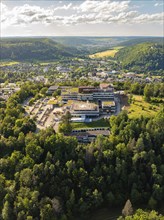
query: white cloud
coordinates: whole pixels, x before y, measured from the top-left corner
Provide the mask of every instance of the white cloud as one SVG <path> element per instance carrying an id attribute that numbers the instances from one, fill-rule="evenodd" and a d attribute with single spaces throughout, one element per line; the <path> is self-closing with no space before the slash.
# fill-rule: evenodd
<path id="1" fill-rule="evenodd" d="M 83 24 L 116 23 L 125 24 L 132 23 L 130 24 L 147 23 L 161 23 L 163 20 L 163 13 L 149 14 L 142 14 L 137 11 L 133 11 L 130 5 L 130 1 L 114 1 L 108 0 L 96 1 L 87 0 L 78 5 L 73 3 L 65 4 L 62 3 L 59 7 L 44 8 L 39 6 L 33 5 L 25 4 L 21 6 L 13 7 L 10 11 L 4 3 L 1 3 L 1 23 L 4 27 L 16 25 L 41 24 L 51 24 L 55 23 L 59 25 L 74 25 Z M 64 16 L 64 12 L 61 10 L 67 10 L 75 13 L 70 15 Z"/>
<path id="2" fill-rule="evenodd" d="M 162 6 L 163 6 L 163 5 L 162 1 L 161 3 L 158 2 L 154 4 L 155 7 Z"/>
<path id="3" fill-rule="evenodd" d="M 54 11 L 63 10 L 67 10 L 71 8 L 72 7 L 72 3 L 69 3 L 69 4 L 61 6 L 54 8 Z M 62 2 L 61 1 L 61 3 L 62 3 Z"/>
<path id="4" fill-rule="evenodd" d="M 103 1 L 98 1 L 92 0 L 94 1 L 89 0 L 85 0 L 80 6 L 75 6 L 74 9 L 76 9 L 80 12 L 93 12 L 97 13 L 101 11 L 102 13 L 105 12 L 105 13 L 110 12 L 121 12 L 126 10 L 130 7 L 129 6 L 130 1 L 121 1 L 123 2 L 117 1 L 111 1 L 107 0 Z"/>
<path id="5" fill-rule="evenodd" d="M 140 23 L 153 23 L 157 22 L 159 23 L 163 23 L 164 19 L 164 13 L 158 13 L 154 14 L 142 14 L 137 17 L 136 16 L 133 20 L 135 21 L 133 22 Z"/>

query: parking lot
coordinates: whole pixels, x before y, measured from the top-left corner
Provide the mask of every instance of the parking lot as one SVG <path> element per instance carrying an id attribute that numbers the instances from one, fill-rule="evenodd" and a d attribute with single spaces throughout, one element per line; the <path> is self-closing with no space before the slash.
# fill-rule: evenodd
<path id="1" fill-rule="evenodd" d="M 60 120 L 63 113 L 63 111 L 61 107 L 54 107 L 50 104 L 49 103 L 50 98 L 43 98 L 39 100 L 38 100 L 31 106 L 29 106 L 28 102 L 24 105 L 26 112 L 31 118 L 35 118 L 37 127 L 39 130 L 42 129 L 52 126 L 53 127 L 55 126 L 56 129 L 54 130 L 58 130 L 57 129 L 55 125 L 56 124 L 58 124 Z"/>

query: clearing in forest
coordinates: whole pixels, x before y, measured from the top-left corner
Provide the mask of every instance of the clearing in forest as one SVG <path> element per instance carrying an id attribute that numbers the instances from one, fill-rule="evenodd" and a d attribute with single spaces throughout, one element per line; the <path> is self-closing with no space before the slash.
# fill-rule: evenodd
<path id="1" fill-rule="evenodd" d="M 114 57 L 117 52 L 122 48 L 124 47 L 114 47 L 116 48 L 112 48 L 112 49 L 100 52 L 90 55 L 88 56 L 91 58 L 97 58 L 110 57 Z"/>
<path id="2" fill-rule="evenodd" d="M 133 99 L 132 103 L 128 106 L 125 106 L 125 108 L 128 112 L 129 117 L 132 118 L 136 118 L 141 116 L 142 115 L 146 117 L 150 117 L 155 115 L 159 110 L 160 108 L 160 104 L 155 104 L 149 103 L 145 101 L 143 96 L 139 95 L 133 95 Z"/>
<path id="3" fill-rule="evenodd" d="M 1 61 L 0 63 L 0 67 L 9 66 L 16 65 L 14 64 L 19 64 L 19 62 L 15 61 Z"/>

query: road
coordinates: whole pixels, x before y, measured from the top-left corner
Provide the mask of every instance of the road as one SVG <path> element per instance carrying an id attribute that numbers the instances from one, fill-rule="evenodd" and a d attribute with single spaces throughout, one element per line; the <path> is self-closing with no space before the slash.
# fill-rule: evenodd
<path id="1" fill-rule="evenodd" d="M 115 115 L 118 115 L 119 114 L 121 110 L 120 99 L 115 97 L 116 106 L 116 110 Z"/>
<path id="2" fill-rule="evenodd" d="M 58 132 L 59 122 L 56 122 L 53 128 L 54 128 L 55 132 L 57 133 Z"/>

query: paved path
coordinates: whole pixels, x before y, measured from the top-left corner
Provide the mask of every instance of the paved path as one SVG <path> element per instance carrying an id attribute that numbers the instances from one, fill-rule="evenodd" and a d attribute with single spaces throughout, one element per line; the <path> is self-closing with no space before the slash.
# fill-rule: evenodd
<path id="1" fill-rule="evenodd" d="M 54 128 L 55 132 L 57 133 L 58 132 L 59 122 L 56 122 L 53 128 Z"/>

